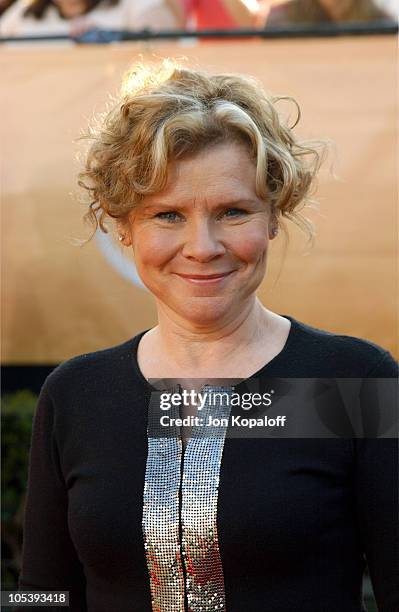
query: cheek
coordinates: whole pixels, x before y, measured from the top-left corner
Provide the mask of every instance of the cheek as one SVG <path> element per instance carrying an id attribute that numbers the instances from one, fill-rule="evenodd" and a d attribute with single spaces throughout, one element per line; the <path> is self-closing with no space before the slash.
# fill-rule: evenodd
<path id="1" fill-rule="evenodd" d="M 268 243 L 267 229 L 265 228 L 264 224 L 261 224 L 257 227 L 249 228 L 244 232 L 238 232 L 233 244 L 233 239 L 231 244 L 236 254 L 243 260 L 249 263 L 257 261 L 265 255 L 267 251 Z"/>
<path id="2" fill-rule="evenodd" d="M 169 261 L 174 255 L 176 249 L 174 240 L 170 232 L 147 232 L 143 231 L 136 237 L 134 250 L 136 261 L 147 267 L 156 267 L 161 266 Z"/>

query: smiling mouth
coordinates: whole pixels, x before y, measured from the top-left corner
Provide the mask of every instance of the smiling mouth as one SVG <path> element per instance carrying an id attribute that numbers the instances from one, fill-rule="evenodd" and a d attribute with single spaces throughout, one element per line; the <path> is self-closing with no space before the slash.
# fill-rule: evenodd
<path id="1" fill-rule="evenodd" d="M 223 279 L 228 276 L 234 272 L 234 270 L 228 272 L 216 274 L 206 275 L 201 275 L 195 274 L 191 275 L 181 274 L 176 273 L 177 275 L 185 280 L 190 281 L 194 283 L 200 284 L 205 283 L 216 282 Z"/>

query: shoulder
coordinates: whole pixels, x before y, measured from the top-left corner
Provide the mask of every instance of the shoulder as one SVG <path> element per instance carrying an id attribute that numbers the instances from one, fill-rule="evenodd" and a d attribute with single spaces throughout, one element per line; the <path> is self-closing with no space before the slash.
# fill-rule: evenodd
<path id="1" fill-rule="evenodd" d="M 45 386 L 50 395 L 59 398 L 63 396 L 69 397 L 78 393 L 80 396 L 107 393 L 113 387 L 118 387 L 120 382 L 133 375 L 132 364 L 134 348 L 138 341 L 141 333 L 123 343 L 104 349 L 75 356 L 63 362 L 52 371 L 45 381 Z"/>
<path id="2" fill-rule="evenodd" d="M 39 426 L 55 432 L 57 443 L 62 447 L 71 439 L 89 440 L 92 433 L 106 430 L 115 424 L 126 422 L 130 417 L 133 407 L 141 407 L 141 401 L 147 398 L 145 387 L 140 379 L 134 364 L 135 352 L 141 333 L 124 342 L 109 348 L 74 356 L 57 366 L 46 379 L 42 387 L 38 401 L 35 419 Z"/>
<path id="3" fill-rule="evenodd" d="M 300 350 L 304 360 L 309 362 L 320 371 L 326 371 L 321 376 L 327 375 L 337 377 L 394 377 L 398 375 L 398 367 L 397 363 L 390 353 L 382 347 L 372 341 L 345 334 L 338 334 L 317 328 L 291 318 L 296 336 L 296 345 Z"/>

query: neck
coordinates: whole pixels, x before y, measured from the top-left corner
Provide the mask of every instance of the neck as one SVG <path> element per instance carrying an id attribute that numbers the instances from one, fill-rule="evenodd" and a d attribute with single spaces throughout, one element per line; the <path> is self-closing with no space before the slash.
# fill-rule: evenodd
<path id="1" fill-rule="evenodd" d="M 205 363 L 218 363 L 232 357 L 238 348 L 254 346 L 259 342 L 263 342 L 272 318 L 276 316 L 265 308 L 255 295 L 234 319 L 200 327 L 178 319 L 170 312 L 158 307 L 158 325 L 152 330 L 153 338 L 163 353 L 171 356 L 171 361 L 183 371 L 193 372 Z"/>

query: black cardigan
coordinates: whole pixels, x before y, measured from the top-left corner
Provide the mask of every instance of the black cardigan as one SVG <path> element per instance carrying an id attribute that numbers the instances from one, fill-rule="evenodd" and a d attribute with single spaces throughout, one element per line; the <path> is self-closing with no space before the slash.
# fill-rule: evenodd
<path id="1" fill-rule="evenodd" d="M 217 511 L 219 543 L 225 586 L 227 612 L 359 612 L 363 610 L 361 587 L 366 556 L 380 612 L 399 612 L 398 527 L 398 448 L 396 439 L 226 439 L 223 451 Z M 34 421 L 24 528 L 23 560 L 19 590 L 70 590 L 70 612 L 151 612 L 151 594 L 142 533 L 143 493 L 147 454 L 147 408 L 151 388 L 137 366 L 137 347 L 143 332 L 124 343 L 108 349 L 78 356 L 61 364 L 47 378 L 41 392 Z M 284 349 L 253 376 L 261 377 L 397 377 L 397 366 L 390 354 L 371 342 L 318 330 L 290 318 L 292 326 Z"/>

